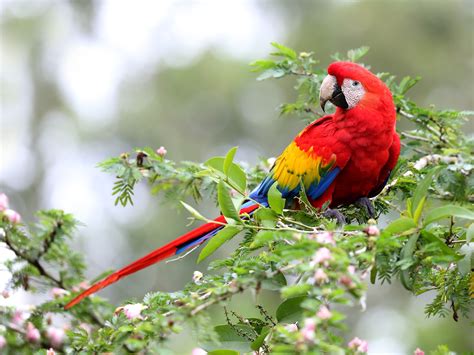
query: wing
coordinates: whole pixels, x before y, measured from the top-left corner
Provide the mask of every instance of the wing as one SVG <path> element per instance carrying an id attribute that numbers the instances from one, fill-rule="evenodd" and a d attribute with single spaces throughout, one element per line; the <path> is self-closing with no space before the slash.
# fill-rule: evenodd
<path id="1" fill-rule="evenodd" d="M 314 200 L 321 196 L 328 188 L 337 176 L 349 158 L 338 159 L 337 153 L 339 145 L 336 144 L 333 132 L 332 116 L 326 116 L 312 124 L 302 131 L 288 147 L 283 152 L 276 161 L 269 174 L 255 190 L 250 195 L 251 198 L 261 203 L 267 204 L 267 195 L 270 188 L 275 182 L 283 197 L 289 201 L 299 194 L 302 183 L 309 198 Z"/>

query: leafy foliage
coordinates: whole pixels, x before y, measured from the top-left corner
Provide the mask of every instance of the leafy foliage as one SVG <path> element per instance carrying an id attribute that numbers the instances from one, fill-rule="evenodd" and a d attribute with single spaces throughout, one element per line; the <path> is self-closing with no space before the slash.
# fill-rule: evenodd
<path id="1" fill-rule="evenodd" d="M 269 207 L 260 207 L 251 219 L 238 212 L 249 191 L 262 179 L 269 167 L 265 161 L 254 168 L 245 170 L 233 160 L 237 148 L 232 148 L 226 156 L 212 158 L 203 164 L 189 162 L 175 163 L 150 148 L 139 149 L 105 161 L 98 166 L 118 177 L 112 191 L 121 205 L 132 203 L 133 188 L 143 180 L 148 181 L 152 195 L 162 192 L 172 201 L 177 202 L 192 196 L 197 202 L 204 196 L 214 196 L 228 224 L 202 249 L 198 261 L 208 258 L 224 243 L 237 235 L 244 235 L 238 247 L 228 258 L 212 261 L 207 275 L 196 273 L 193 279 L 183 290 L 175 293 L 155 292 L 147 295 L 133 317 L 126 306 L 116 309 L 97 296 L 90 297 L 67 313 L 62 308 L 84 285 L 84 260 L 68 246 L 77 224 L 72 216 L 57 210 L 39 212 L 37 226 L 31 227 L 13 222 L 2 211 L 0 240 L 15 254 L 5 265 L 11 274 L 10 288 L 40 293 L 55 287 L 57 295 L 25 313 L 29 320 L 41 333 L 41 341 L 28 341 L 23 321 L 17 324 L 12 321 L 17 310 L 7 307 L 0 309 L 0 320 L 4 327 L 0 332 L 6 339 L 10 353 L 51 347 L 68 352 L 134 352 L 161 349 L 168 338 L 189 325 L 196 330 L 201 347 L 213 354 L 234 354 L 238 352 L 279 353 L 353 353 L 366 351 L 363 343 L 347 342 L 343 335 L 346 328 L 341 306 L 364 305 L 366 280 L 386 282 L 398 281 L 415 296 L 432 290 L 437 294 L 425 309 L 427 316 L 469 317 L 474 291 L 472 269 L 474 228 L 472 140 L 464 135 L 461 126 L 470 112 L 419 107 L 405 95 L 420 79 L 405 77 L 399 82 L 388 73 L 379 73 L 392 90 L 400 120 L 407 120 L 416 128 L 402 132 L 403 149 L 401 159 L 387 186 L 373 201 L 378 216 L 392 210 L 398 212 L 399 217 L 380 230 L 375 220 L 369 220 L 367 212 L 357 206 L 346 206 L 342 211 L 350 223 L 341 228 L 312 207 L 303 191 L 299 197 L 301 210 L 286 210 L 281 195 L 275 187 L 269 190 Z M 296 77 L 296 102 L 281 105 L 281 114 L 292 114 L 311 120 L 319 116 L 316 109 L 319 87 L 325 73 L 311 53 L 300 53 L 274 42 L 276 60 L 268 59 L 252 62 L 253 69 L 261 72 L 259 79 Z M 224 308 L 235 294 L 251 291 L 258 295 L 263 289 L 281 296 L 281 303 L 274 314 L 263 305 L 254 304 L 261 318 L 251 318 Z M 58 345 L 47 335 L 51 314 L 60 314 L 71 324 L 66 337 Z M 207 310 L 215 304 L 224 310 L 228 324 L 213 325 Z M 358 61 L 367 53 L 368 47 L 333 56 L 338 60 Z M 194 218 L 209 221 L 196 208 L 181 202 Z M 434 353 L 447 353 L 448 349 L 441 345 Z"/>

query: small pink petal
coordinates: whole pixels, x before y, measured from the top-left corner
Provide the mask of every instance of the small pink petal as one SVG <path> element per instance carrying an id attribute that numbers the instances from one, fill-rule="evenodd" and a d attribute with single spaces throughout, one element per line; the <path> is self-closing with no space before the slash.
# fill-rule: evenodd
<path id="1" fill-rule="evenodd" d="M 165 147 L 162 146 L 156 150 L 156 153 L 160 156 L 162 157 L 166 155 L 167 153 L 167 151 Z"/>
<path id="2" fill-rule="evenodd" d="M 54 352 L 53 348 L 51 348 L 46 351 L 46 355 L 56 355 L 55 350 Z"/>
<path id="3" fill-rule="evenodd" d="M 424 355 L 425 353 L 424 351 L 419 348 L 416 348 L 414 352 L 414 355 Z"/>
<path id="4" fill-rule="evenodd" d="M 366 233 L 370 236 L 377 236 L 381 233 L 380 232 L 377 226 L 373 225 L 371 225 L 365 229 Z"/>
<path id="5" fill-rule="evenodd" d="M 314 275 L 314 279 L 316 283 L 321 284 L 328 281 L 328 277 L 324 270 L 320 268 L 318 268 L 315 273 Z"/>
<path id="6" fill-rule="evenodd" d="M 322 320 L 326 320 L 331 318 L 332 314 L 329 309 L 325 306 L 323 305 L 319 310 L 316 315 L 316 316 Z"/>
<path id="7" fill-rule="evenodd" d="M 46 331 L 46 335 L 47 337 L 50 341 L 53 346 L 53 347 L 58 348 L 61 346 L 64 340 L 65 336 L 65 332 L 63 329 L 50 326 Z"/>
<path id="8" fill-rule="evenodd" d="M 207 353 L 206 351 L 201 348 L 194 348 L 191 353 L 191 355 L 206 355 Z"/>
<path id="9" fill-rule="evenodd" d="M 130 320 L 136 319 L 137 318 L 141 318 L 141 311 L 146 308 L 143 304 L 139 303 L 135 304 L 130 304 L 126 305 L 123 307 L 123 311 L 126 317 Z"/>
<path id="10" fill-rule="evenodd" d="M 16 224 L 21 222 L 21 217 L 19 213 L 11 209 L 5 209 L 3 213 L 11 223 Z"/>
<path id="11" fill-rule="evenodd" d="M 35 343 L 39 341 L 41 337 L 39 330 L 30 322 L 28 322 L 27 327 L 26 334 L 26 338 L 28 342 L 30 342 Z"/>
<path id="12" fill-rule="evenodd" d="M 316 239 L 319 243 L 324 244 L 329 244 L 334 245 L 336 244 L 332 233 L 328 232 L 321 232 L 323 233 L 319 233 L 316 235 Z"/>

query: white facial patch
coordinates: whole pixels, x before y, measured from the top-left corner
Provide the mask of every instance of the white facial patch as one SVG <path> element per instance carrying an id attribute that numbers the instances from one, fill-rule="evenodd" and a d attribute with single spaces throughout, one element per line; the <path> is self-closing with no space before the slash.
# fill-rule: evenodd
<path id="1" fill-rule="evenodd" d="M 365 90 L 362 84 L 358 81 L 350 79 L 344 79 L 341 89 L 345 97 L 346 101 L 348 105 L 348 109 L 355 107 L 365 94 Z"/>

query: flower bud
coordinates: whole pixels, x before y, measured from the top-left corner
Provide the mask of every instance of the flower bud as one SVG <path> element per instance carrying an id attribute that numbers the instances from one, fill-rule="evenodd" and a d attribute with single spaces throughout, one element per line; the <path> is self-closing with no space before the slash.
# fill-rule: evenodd
<path id="1" fill-rule="evenodd" d="M 46 351 L 46 355 L 56 355 L 55 350 L 54 352 L 53 348 L 51 348 Z"/>
<path id="2" fill-rule="evenodd" d="M 39 330 L 30 322 L 28 322 L 26 332 L 26 338 L 28 342 L 35 343 L 39 342 L 39 341 L 41 337 Z"/>
<path id="3" fill-rule="evenodd" d="M 54 327 L 50 326 L 52 327 L 48 327 L 46 331 L 46 335 L 49 340 L 53 346 L 53 347 L 57 348 L 61 347 L 65 337 L 65 332 L 63 329 Z"/>
<path id="4" fill-rule="evenodd" d="M 10 222 L 10 223 L 15 224 L 20 223 L 21 221 L 21 217 L 19 213 L 11 209 L 5 209 L 4 212 L 4 214 Z"/>
<path id="5" fill-rule="evenodd" d="M 192 278 L 195 283 L 199 285 L 202 282 L 200 281 L 203 276 L 203 274 L 199 271 L 194 271 L 193 276 Z"/>
<path id="6" fill-rule="evenodd" d="M 165 147 L 162 146 L 156 150 L 156 152 L 159 156 L 164 157 L 167 153 L 167 151 Z"/>
<path id="7" fill-rule="evenodd" d="M 311 342 L 314 340 L 315 336 L 316 323 L 314 319 L 312 318 L 306 318 L 304 321 L 304 325 L 300 332 L 302 335 L 305 341 Z"/>
<path id="8" fill-rule="evenodd" d="M 326 320 L 331 318 L 332 317 L 332 313 L 330 311 L 327 307 L 323 305 L 319 310 L 316 315 L 316 316 L 322 320 Z"/>
<path id="9" fill-rule="evenodd" d="M 369 225 L 364 231 L 370 236 L 377 236 L 381 233 L 376 225 Z"/>
<path id="10" fill-rule="evenodd" d="M 368 342 L 357 337 L 354 337 L 348 344 L 349 349 L 355 350 L 359 352 L 366 353 L 368 352 Z"/>
<path id="11" fill-rule="evenodd" d="M 328 281 L 328 277 L 324 270 L 320 268 L 318 268 L 315 273 L 314 275 L 314 279 L 317 284 L 321 284 L 326 282 Z"/>
<path id="12" fill-rule="evenodd" d="M 61 288 L 54 287 L 51 291 L 51 295 L 55 298 L 60 298 L 64 296 L 69 294 L 69 292 Z"/>
<path id="13" fill-rule="evenodd" d="M 292 324 L 288 324 L 283 327 L 289 332 L 293 332 L 298 331 L 298 329 L 297 324 L 293 323 Z"/>
<path id="14" fill-rule="evenodd" d="M 330 250 L 325 247 L 318 249 L 313 257 L 313 263 L 318 264 L 322 264 L 326 266 L 328 265 L 328 261 L 332 260 L 332 255 Z"/>
<path id="15" fill-rule="evenodd" d="M 414 350 L 414 355 L 423 355 L 425 354 L 424 351 L 419 348 L 416 348 L 415 352 Z"/>

